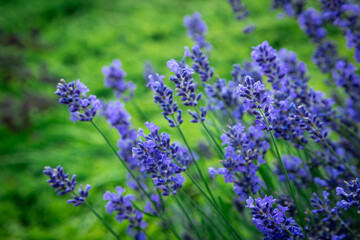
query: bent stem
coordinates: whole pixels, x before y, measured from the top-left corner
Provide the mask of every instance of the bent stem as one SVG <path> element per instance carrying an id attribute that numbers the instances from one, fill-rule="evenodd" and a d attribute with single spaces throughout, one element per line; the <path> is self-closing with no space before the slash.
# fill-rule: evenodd
<path id="1" fill-rule="evenodd" d="M 160 210 L 155 202 L 153 201 L 152 200 L 150 196 L 143 187 L 142 185 L 136 177 L 132 170 L 129 168 L 122 158 L 121 158 L 116 150 L 110 142 L 109 140 L 101 130 L 95 123 L 94 121 L 91 121 L 92 124 L 96 129 L 102 136 L 113 152 L 117 158 L 125 168 L 130 174 L 146 197 L 152 204 L 154 207 L 159 213 L 162 220 L 166 223 L 168 222 L 162 215 Z M 170 227 L 170 223 L 169 226 L 169 227 L 178 240 L 181 240 L 181 238 L 174 228 Z"/>
<path id="2" fill-rule="evenodd" d="M 88 202 L 84 201 L 86 202 L 84 202 L 85 204 L 92 212 L 103 224 L 114 236 L 116 239 L 120 240 L 120 238 L 115 232 L 105 221 L 91 206 Z"/>

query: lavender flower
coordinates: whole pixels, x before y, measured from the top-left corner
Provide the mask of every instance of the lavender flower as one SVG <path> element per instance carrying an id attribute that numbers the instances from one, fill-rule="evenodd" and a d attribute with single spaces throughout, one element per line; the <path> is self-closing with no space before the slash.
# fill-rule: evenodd
<path id="1" fill-rule="evenodd" d="M 136 132 L 132 125 L 130 121 L 131 117 L 124 107 L 124 104 L 118 101 L 114 102 L 109 102 L 106 106 L 103 114 L 107 119 L 110 126 L 116 128 L 120 136 L 117 145 L 119 149 L 118 153 L 123 160 L 128 163 L 130 168 L 133 169 L 138 165 L 137 159 L 132 156 L 132 149 L 136 144 Z"/>
<path id="2" fill-rule="evenodd" d="M 285 75 L 286 70 L 284 67 L 280 62 L 279 58 L 278 58 L 276 50 L 271 47 L 267 41 L 265 41 L 256 47 L 253 47 L 253 51 L 251 53 L 252 58 L 265 76 L 267 76 L 267 80 L 272 84 L 274 90 L 279 90 L 281 85 L 287 85 Z"/>
<path id="3" fill-rule="evenodd" d="M 159 216 L 159 214 L 157 210 L 154 210 L 152 205 L 150 201 L 147 201 L 145 206 L 144 209 L 144 210 L 146 213 L 150 213 L 156 216 Z M 162 209 L 162 205 L 160 196 L 158 195 L 154 194 L 150 196 L 151 199 L 153 203 L 155 203 L 158 209 Z"/>
<path id="4" fill-rule="evenodd" d="M 154 97 L 154 102 L 159 104 L 160 105 L 162 110 L 163 110 L 162 114 L 163 114 L 165 119 L 169 122 L 170 127 L 175 127 L 176 125 L 175 121 L 174 120 L 169 118 L 169 116 L 173 116 L 176 112 L 177 113 L 177 117 L 176 118 L 179 125 L 183 122 L 182 115 L 182 110 L 178 108 L 177 102 L 173 102 L 173 91 L 163 83 L 163 78 L 166 77 L 161 75 L 157 74 L 155 75 L 149 75 L 149 81 L 147 85 L 147 87 L 151 87 L 155 94 Z"/>
<path id="5" fill-rule="evenodd" d="M 211 48 L 211 46 L 205 39 L 205 35 L 208 31 L 206 23 L 202 20 L 202 17 L 200 13 L 196 12 L 191 16 L 187 14 L 184 18 L 184 25 L 187 29 L 187 35 L 193 39 L 200 48 L 204 48 L 208 50 L 208 52 Z"/>
<path id="6" fill-rule="evenodd" d="M 305 7 L 306 1 L 307 0 L 273 0 L 272 8 L 274 9 L 279 8 L 283 8 L 286 14 L 291 17 L 297 16 L 303 12 Z"/>
<path id="7" fill-rule="evenodd" d="M 82 185 L 80 185 L 80 187 L 78 191 L 79 194 L 77 195 L 73 195 L 73 199 L 68 200 L 67 203 L 70 203 L 76 206 L 82 205 L 85 201 L 88 195 L 88 192 L 91 188 L 92 187 L 88 184 L 87 184 L 84 189 Z"/>
<path id="8" fill-rule="evenodd" d="M 293 113 L 289 115 L 289 116 L 294 124 L 298 125 L 300 127 L 304 130 L 308 131 L 310 135 L 308 136 L 311 138 L 316 142 L 320 142 L 324 141 L 328 134 L 328 132 L 324 124 L 319 117 L 315 114 L 314 115 L 307 111 L 303 105 L 296 108 L 293 104 L 291 108 L 293 111 Z"/>
<path id="9" fill-rule="evenodd" d="M 317 11 L 312 8 L 309 8 L 309 9 L 305 11 L 301 14 L 299 15 L 298 22 L 300 27 L 313 41 L 317 43 L 321 41 L 327 34 L 326 30 L 323 27 L 323 22 L 321 16 Z"/>
<path id="10" fill-rule="evenodd" d="M 91 121 L 96 114 L 96 112 L 102 108 L 102 106 L 100 102 L 95 95 L 91 95 L 87 98 L 86 93 L 90 91 L 84 84 L 80 82 L 80 80 L 75 81 L 68 83 L 65 82 L 65 80 L 61 79 L 57 86 L 57 91 L 56 89 L 55 94 L 60 96 L 59 103 L 67 105 L 70 111 L 71 119 L 74 123 L 79 120 L 80 121 Z"/>
<path id="11" fill-rule="evenodd" d="M 124 195 L 125 190 L 119 186 L 116 187 L 116 192 L 114 193 L 107 191 L 103 196 L 103 200 L 108 201 L 106 204 L 106 210 L 110 215 L 116 211 L 116 220 L 120 223 L 127 219 L 129 223 L 127 230 L 128 234 L 136 239 L 145 239 L 145 235 L 143 231 L 146 228 L 147 224 L 143 219 L 143 213 L 136 209 L 134 209 L 132 203 L 136 198 L 132 195 Z"/>
<path id="12" fill-rule="evenodd" d="M 277 201 L 271 196 L 262 198 L 253 199 L 251 196 L 247 201 L 247 205 L 244 207 L 251 208 L 253 217 L 253 222 L 261 233 L 265 236 L 265 239 L 298 239 L 303 237 L 302 235 L 301 228 L 296 224 L 294 219 L 290 217 L 286 217 L 286 213 L 289 209 L 278 204 L 278 208 L 273 209 L 273 204 Z"/>
<path id="13" fill-rule="evenodd" d="M 247 86 L 243 86 L 241 83 L 237 88 L 237 92 L 240 96 L 244 98 L 243 102 L 244 110 L 245 112 L 249 112 L 255 115 L 256 120 L 255 121 L 257 129 L 271 131 L 273 128 L 271 124 L 273 121 L 272 110 L 273 108 L 271 104 L 273 99 L 265 91 L 265 85 L 259 81 L 255 83 L 253 78 L 248 76 L 245 80 Z"/>
<path id="14" fill-rule="evenodd" d="M 63 169 L 60 165 L 54 169 L 50 167 L 45 167 L 44 171 L 42 172 L 50 178 L 51 179 L 47 180 L 47 181 L 51 187 L 55 188 L 55 192 L 57 192 L 57 195 L 65 195 L 69 193 L 74 192 L 77 183 L 76 180 L 76 175 L 73 175 L 71 179 L 69 179 L 69 173 L 65 174 Z M 85 188 L 85 191 L 82 186 L 83 185 L 80 186 L 79 191 L 79 195 L 72 195 L 73 199 L 70 199 L 66 202 L 71 203 L 75 206 L 77 206 L 82 205 L 85 201 L 88 195 L 88 191 L 92 188 L 91 187 L 88 183 Z"/>
<path id="15" fill-rule="evenodd" d="M 331 207 L 329 198 L 329 193 L 323 190 L 323 196 L 324 200 L 322 201 L 316 193 L 313 194 L 313 198 L 311 200 L 311 204 L 314 209 L 312 212 L 314 222 L 312 223 L 310 220 L 310 224 L 305 228 L 308 233 L 308 238 L 315 239 L 352 239 L 352 237 L 348 231 L 345 227 L 345 223 L 340 219 L 341 212 L 338 207 Z"/>
<path id="16" fill-rule="evenodd" d="M 338 56 L 337 49 L 335 44 L 329 41 L 324 41 L 319 44 L 316 49 L 312 58 L 314 62 L 323 73 L 327 73 L 331 71 L 335 68 L 335 64 L 338 60 Z"/>
<path id="17" fill-rule="evenodd" d="M 195 92 L 196 87 L 193 80 L 192 75 L 194 72 L 188 65 L 182 66 L 176 61 L 172 59 L 166 63 L 168 67 L 175 75 L 170 76 L 170 81 L 174 82 L 176 86 L 177 96 L 180 96 L 183 105 L 188 106 L 196 107 L 202 95 L 200 92 L 197 96 Z M 190 122 L 196 123 L 200 121 L 202 122 L 205 121 L 206 113 L 207 113 L 207 109 L 203 107 L 200 107 L 200 115 L 196 112 L 188 110 L 188 114 L 194 118 Z"/>
<path id="18" fill-rule="evenodd" d="M 214 69 L 210 67 L 210 65 L 207 56 L 201 51 L 199 46 L 195 45 L 192 49 L 192 51 L 190 51 L 188 47 L 185 47 L 185 52 L 184 56 L 186 57 L 190 57 L 194 62 L 192 65 L 192 69 L 197 73 L 198 73 L 203 83 L 204 82 L 210 81 L 214 73 Z"/>
<path id="19" fill-rule="evenodd" d="M 351 183 L 345 181 L 346 185 L 350 192 L 348 193 L 341 187 L 337 187 L 336 190 L 337 195 L 338 195 L 342 196 L 343 200 L 339 201 L 337 204 L 337 206 L 346 210 L 354 206 L 358 208 L 358 213 L 360 213 L 360 183 L 358 178 L 356 178 L 356 179 L 350 182 Z"/>
<path id="20" fill-rule="evenodd" d="M 248 17 L 249 13 L 245 5 L 243 5 L 241 0 L 229 0 L 229 2 L 233 10 L 233 11 L 236 15 L 236 19 L 240 21 Z"/>
<path id="21" fill-rule="evenodd" d="M 138 132 L 138 137 L 142 137 L 146 140 L 139 139 L 138 146 L 133 148 L 133 154 L 138 159 L 141 172 L 145 175 L 149 175 L 152 179 L 156 189 L 160 189 L 165 196 L 172 194 L 176 194 L 178 189 L 181 188 L 185 180 L 181 173 L 185 171 L 186 168 L 178 165 L 173 162 L 173 159 L 176 158 L 176 154 L 178 147 L 175 143 L 170 144 L 170 137 L 168 134 L 164 133 L 159 134 L 159 127 L 152 123 L 146 122 L 145 124 L 150 131 L 151 132 L 146 136 L 141 128 Z"/>
<path id="22" fill-rule="evenodd" d="M 217 174 L 223 175 L 226 183 L 233 183 L 235 192 L 241 201 L 245 201 L 251 193 L 255 194 L 260 188 L 259 179 L 256 175 L 258 167 L 261 163 L 264 163 L 264 157 L 266 152 L 269 148 L 269 145 L 267 141 L 262 139 L 265 135 L 252 126 L 248 128 L 248 133 L 245 132 L 244 126 L 239 123 L 229 128 L 231 130 L 225 133 L 221 137 L 223 145 L 227 145 L 225 155 L 225 160 L 221 161 L 224 167 L 219 169 L 209 168 L 209 174 L 213 177 Z"/>
<path id="23" fill-rule="evenodd" d="M 288 174 L 289 180 L 294 183 L 300 188 L 304 188 L 308 186 L 311 182 L 311 178 L 310 171 L 307 165 L 302 166 L 302 161 L 299 157 L 293 156 L 292 155 L 288 156 L 284 155 L 282 158 L 285 168 Z M 282 166 L 277 165 L 276 168 L 275 173 L 279 175 L 279 177 L 280 181 L 285 182 L 286 182 L 286 177 L 281 167 Z"/>
<path id="24" fill-rule="evenodd" d="M 121 61 L 117 59 L 115 59 L 110 66 L 104 66 L 102 69 L 103 74 L 105 78 L 104 80 L 105 82 L 105 87 L 112 88 L 115 92 L 116 97 L 120 97 L 127 101 L 128 97 L 125 97 L 124 94 L 125 91 L 129 90 L 129 97 L 131 98 L 136 87 L 134 83 L 130 81 L 128 82 L 125 81 L 126 73 L 121 67 Z"/>
<path id="25" fill-rule="evenodd" d="M 256 28 L 255 25 L 251 24 L 248 25 L 243 28 L 243 33 L 245 34 L 249 34 L 255 31 Z"/>

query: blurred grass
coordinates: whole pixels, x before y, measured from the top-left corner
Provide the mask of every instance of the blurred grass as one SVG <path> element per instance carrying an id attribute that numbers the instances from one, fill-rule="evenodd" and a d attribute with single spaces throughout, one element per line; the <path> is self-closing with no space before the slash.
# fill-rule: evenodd
<path id="1" fill-rule="evenodd" d="M 198 0 L 174 1 L 159 0 L 139 1 L 106 1 L 35 0 L 31 1 L 13 0 L 0 4 L 0 26 L 4 32 L 16 33 L 24 37 L 32 29 L 39 29 L 42 48 L 29 48 L 18 53 L 24 57 L 27 68 L 37 73 L 41 63 L 46 63 L 50 72 L 69 81 L 79 78 L 91 89 L 91 93 L 103 98 L 114 99 L 112 92 L 103 88 L 103 78 L 100 67 L 111 63 L 114 58 L 121 59 L 129 80 L 133 80 L 137 85 L 135 100 L 145 113 L 149 121 L 153 121 L 178 139 L 175 131 L 169 129 L 158 108 L 152 101 L 152 94 L 146 90 L 143 75 L 143 64 L 149 60 L 158 72 L 168 77 L 170 73 L 165 64 L 170 58 L 179 59 L 183 56 L 183 46 L 192 46 L 192 42 L 186 35 L 186 30 L 183 26 L 183 16 L 198 11 L 202 14 L 209 28 L 208 40 L 213 46 L 209 62 L 215 69 L 215 74 L 227 79 L 231 77 L 232 64 L 242 62 L 250 57 L 251 47 L 267 40 L 276 48 L 284 47 L 297 53 L 299 58 L 308 64 L 309 71 L 312 77 L 310 83 L 316 89 L 330 92 L 323 82 L 324 77 L 311 62 L 311 57 L 314 47 L 298 26 L 295 20 L 286 18 L 281 20 L 277 19 L 277 12 L 270 12 L 270 1 L 245 1 L 250 11 L 250 16 L 247 21 L 256 25 L 256 32 L 251 35 L 243 35 L 242 30 L 246 22 L 237 22 L 226 0 L 214 0 L 202 1 Z M 107 190 L 112 190 L 125 179 L 125 173 L 101 138 L 88 123 L 71 123 L 67 108 L 56 104 L 57 99 L 53 93 L 58 79 L 53 78 L 46 84 L 33 77 L 25 84 L 14 80 L 6 85 L 2 84 L 0 98 L 10 94 L 22 99 L 23 90 L 30 90 L 37 94 L 44 94 L 51 99 L 52 106 L 42 113 L 34 111 L 31 117 L 32 126 L 27 129 L 14 132 L 4 126 L 0 126 L 1 143 L 0 148 L 0 235 L 2 239 L 112 239 L 100 222 L 86 210 L 69 206 L 63 197 L 58 197 L 47 185 L 41 170 L 46 165 L 54 167 L 61 164 L 67 172 L 78 174 L 78 183 L 90 183 L 93 187 L 89 199 L 101 213 L 105 213 L 101 195 Z M 200 130 L 189 123 L 184 123 L 183 128 L 193 147 L 202 136 Z M 343 39 L 336 30 L 330 29 L 330 36 L 339 43 L 342 55 L 350 56 L 354 53 L 347 50 Z M 133 117 L 134 127 L 144 127 L 144 123 L 130 102 L 126 106 Z M 109 129 L 104 119 L 95 119 L 98 123 L 112 139 L 115 144 L 117 133 Z M 163 230 L 151 224 L 148 232 L 154 236 Z M 231 195 L 223 197 L 225 202 L 231 203 Z M 126 227 L 124 223 L 116 230 L 124 232 Z M 110 215 L 105 218 L 118 226 Z M 14 51 L 10 48 L 2 47 L 0 51 Z M 22 115 L 20 111 L 11 114 Z"/>

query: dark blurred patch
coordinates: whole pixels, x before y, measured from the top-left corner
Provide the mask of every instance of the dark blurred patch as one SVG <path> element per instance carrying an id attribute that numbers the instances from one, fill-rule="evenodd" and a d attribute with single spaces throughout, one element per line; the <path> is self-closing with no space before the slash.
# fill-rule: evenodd
<path id="1" fill-rule="evenodd" d="M 0 84 L 1 88 L 0 103 L 0 125 L 3 125 L 13 131 L 20 131 L 28 128 L 32 126 L 31 118 L 31 114 L 43 112 L 51 106 L 52 101 L 38 90 L 44 85 L 51 84 L 55 84 L 58 77 L 50 73 L 46 63 L 41 63 L 37 69 L 32 69 L 28 66 L 25 53 L 28 51 L 45 49 L 46 47 L 41 44 L 41 37 L 39 29 L 32 29 L 25 34 L 21 35 L 15 32 L 6 32 L 0 29 Z"/>

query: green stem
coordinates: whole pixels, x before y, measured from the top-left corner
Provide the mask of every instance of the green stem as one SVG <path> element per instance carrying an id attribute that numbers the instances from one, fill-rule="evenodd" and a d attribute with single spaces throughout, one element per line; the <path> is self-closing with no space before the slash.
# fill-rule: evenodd
<path id="1" fill-rule="evenodd" d="M 175 121 L 178 131 L 180 134 L 183 140 L 183 141 L 191 155 L 193 162 L 196 167 L 199 174 L 208 192 L 215 204 L 217 204 L 215 199 L 209 186 L 195 158 L 191 149 L 188 144 L 186 139 L 181 129 L 179 124 L 177 122 L 174 116 L 172 116 L 174 121 Z"/>
<path id="2" fill-rule="evenodd" d="M 217 142 L 213 136 L 210 131 L 206 126 L 203 121 L 200 120 L 201 123 L 203 127 L 210 137 L 216 146 L 216 147 L 218 151 L 219 156 L 222 160 L 224 154 L 222 149 Z M 196 111 L 200 118 L 201 115 L 198 108 L 196 107 L 194 107 Z"/>
<path id="3" fill-rule="evenodd" d="M 194 230 L 199 240 L 203 239 L 201 237 L 201 236 L 190 217 L 182 204 L 178 198 L 176 194 L 174 194 L 170 187 L 171 186 L 168 186 L 168 183 L 167 185 L 170 191 L 171 191 L 178 205 L 181 209 L 185 215 L 188 220 L 190 224 Z"/>
<path id="4" fill-rule="evenodd" d="M 148 118 L 146 116 L 137 104 L 134 98 L 131 102 L 137 111 L 143 121 L 147 121 Z"/>
<path id="5" fill-rule="evenodd" d="M 116 239 L 120 240 L 120 238 L 115 232 L 105 221 L 91 206 L 89 203 L 85 202 L 84 202 L 85 204 L 93 213 L 103 224 L 115 237 Z"/>

